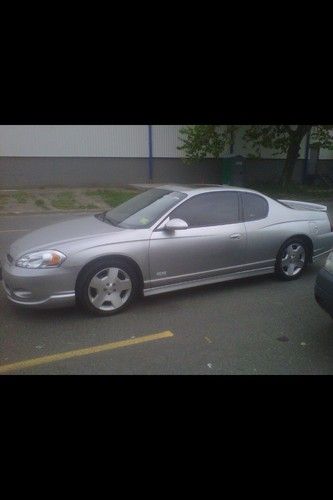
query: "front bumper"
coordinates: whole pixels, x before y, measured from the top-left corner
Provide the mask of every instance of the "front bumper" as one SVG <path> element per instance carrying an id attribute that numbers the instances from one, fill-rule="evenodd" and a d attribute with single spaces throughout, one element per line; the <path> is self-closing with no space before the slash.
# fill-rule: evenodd
<path id="1" fill-rule="evenodd" d="M 20 268 L 10 264 L 6 261 L 2 263 L 2 282 L 7 298 L 12 302 L 22 306 L 38 308 L 46 308 L 70 306 L 75 304 L 75 289 L 76 273 L 71 269 L 62 268 L 50 269 L 32 269 Z"/>
<path id="2" fill-rule="evenodd" d="M 321 269 L 318 274 L 315 285 L 315 298 L 318 304 L 329 314 L 333 317 L 333 274 L 329 273 L 326 269 Z"/>

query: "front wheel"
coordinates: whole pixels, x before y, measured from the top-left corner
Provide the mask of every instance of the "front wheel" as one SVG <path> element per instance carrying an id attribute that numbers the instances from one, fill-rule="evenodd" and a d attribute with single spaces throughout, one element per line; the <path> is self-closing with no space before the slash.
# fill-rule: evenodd
<path id="1" fill-rule="evenodd" d="M 288 281 L 298 279 L 301 275 L 306 267 L 308 260 L 308 250 L 303 240 L 288 240 L 281 248 L 279 252 L 276 260 L 275 271 L 277 276 L 281 279 Z"/>
<path id="2" fill-rule="evenodd" d="M 129 263 L 111 259 L 104 259 L 104 260 L 93 264 L 87 268 L 81 277 L 77 285 L 77 297 L 78 303 L 86 309 L 96 314 L 104 316 L 115 314 L 126 308 L 133 300 L 137 294 L 139 289 L 139 280 L 135 271 Z"/>

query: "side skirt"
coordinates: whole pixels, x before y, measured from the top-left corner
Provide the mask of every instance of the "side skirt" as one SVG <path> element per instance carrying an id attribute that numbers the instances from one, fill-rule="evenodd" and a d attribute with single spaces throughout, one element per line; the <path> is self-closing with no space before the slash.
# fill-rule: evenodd
<path id="1" fill-rule="evenodd" d="M 197 280 L 189 281 L 157 287 L 144 289 L 142 294 L 145 296 L 149 296 L 189 288 L 211 284 L 254 276 L 274 273 L 274 266 L 248 271 L 242 271 L 234 273 L 206 278 L 202 278 Z"/>
<path id="2" fill-rule="evenodd" d="M 320 258 L 327 255 L 331 252 L 331 248 L 330 250 L 326 250 L 326 251 L 319 254 L 313 256 L 312 258 L 313 262 L 314 262 Z"/>

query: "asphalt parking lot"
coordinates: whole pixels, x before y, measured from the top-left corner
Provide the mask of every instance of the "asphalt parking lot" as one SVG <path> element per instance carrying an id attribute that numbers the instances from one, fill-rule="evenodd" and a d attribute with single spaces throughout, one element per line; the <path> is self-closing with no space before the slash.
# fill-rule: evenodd
<path id="1" fill-rule="evenodd" d="M 7 301 L 1 285 L 0 290 L 0 373 L 27 374 L 269 374 L 333 374 L 333 320 L 315 303 L 313 290 L 316 274 L 323 262 L 309 267 L 301 279 L 294 282 L 280 282 L 271 275 L 202 287 L 140 299 L 123 313 L 107 318 L 94 317 L 74 308 L 37 311 L 18 308 Z M 44 214 L 24 216 L 8 216 L 0 218 L 0 244 L 1 250 L 26 232 L 60 220 L 71 219 L 74 215 Z M 5 370 L 10 364 L 15 364 L 15 368 Z M 41 364 L 35 362 L 25 363 L 37 359 Z"/>

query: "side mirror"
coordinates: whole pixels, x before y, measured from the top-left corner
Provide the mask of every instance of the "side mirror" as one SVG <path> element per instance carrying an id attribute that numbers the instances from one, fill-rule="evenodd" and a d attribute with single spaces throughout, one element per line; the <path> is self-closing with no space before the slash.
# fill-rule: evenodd
<path id="1" fill-rule="evenodd" d="M 170 220 L 165 224 L 164 229 L 171 232 L 177 230 L 183 230 L 188 228 L 188 225 L 184 220 L 176 218 Z"/>

